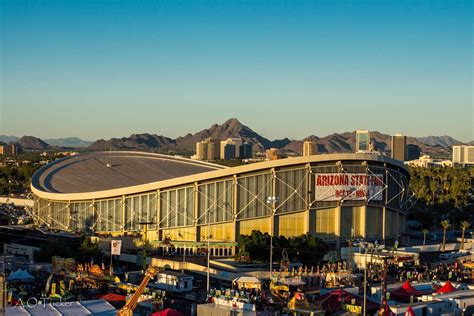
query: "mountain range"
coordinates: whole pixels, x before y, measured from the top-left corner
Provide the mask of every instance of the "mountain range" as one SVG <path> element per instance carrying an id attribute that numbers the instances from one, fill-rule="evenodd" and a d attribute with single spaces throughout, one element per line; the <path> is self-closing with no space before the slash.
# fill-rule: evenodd
<path id="1" fill-rule="evenodd" d="M 55 147 L 67 148 L 71 148 L 88 147 L 94 142 L 90 141 L 83 140 L 77 137 L 67 137 L 69 138 L 48 139 L 40 140 L 46 144 L 31 144 L 32 148 L 26 147 L 24 148 L 33 149 L 46 149 L 52 146 Z M 15 136 L 0 135 L 0 143 L 20 143 L 21 138 L 20 138 Z M 27 138 L 22 141 L 25 142 L 26 140 L 26 146 L 31 146 L 27 143 L 32 139 L 27 140 L 30 137 L 37 138 L 32 136 L 23 136 Z"/>
<path id="2" fill-rule="evenodd" d="M 350 152 L 355 151 L 355 132 L 336 133 L 323 137 L 311 135 L 301 140 L 291 140 L 287 138 L 276 140 L 270 140 L 260 135 L 253 130 L 233 117 L 220 125 L 215 124 L 208 128 L 193 134 L 190 133 L 184 136 L 174 139 L 160 135 L 150 134 L 134 134 L 129 137 L 115 138 L 108 140 L 98 140 L 87 149 L 92 150 L 142 150 L 166 153 L 183 153 L 190 154 L 194 152 L 196 143 L 206 138 L 212 138 L 222 140 L 232 137 L 240 138 L 244 141 L 252 144 L 254 151 L 258 152 L 273 147 L 289 155 L 294 154 L 301 154 L 304 140 L 311 140 L 316 141 L 319 153 Z M 414 144 L 420 147 L 423 153 L 436 157 L 451 157 L 452 145 L 463 143 L 451 137 L 446 136 L 407 137 L 407 144 Z M 371 139 L 374 143 L 376 150 L 387 153 L 391 152 L 391 135 L 384 134 L 376 131 L 371 131 Z"/>
<path id="3" fill-rule="evenodd" d="M 193 134 L 189 133 L 175 139 L 161 135 L 144 133 L 140 134 L 133 134 L 129 137 L 115 138 L 107 140 L 101 139 L 92 143 L 75 137 L 60 139 L 50 139 L 43 141 L 30 135 L 19 138 L 12 136 L 0 136 L 0 141 L 7 142 L 18 142 L 23 148 L 36 150 L 54 147 L 76 147 L 82 150 L 94 151 L 119 150 L 132 150 L 149 151 L 173 154 L 191 155 L 195 150 L 195 143 L 206 138 L 212 138 L 222 140 L 232 137 L 240 138 L 244 141 L 252 144 L 255 152 L 260 152 L 273 147 L 289 155 L 296 154 L 301 154 L 304 140 L 312 140 L 316 142 L 319 153 L 350 152 L 355 151 L 355 132 L 335 133 L 322 137 L 311 135 L 301 140 L 291 140 L 287 138 L 276 140 L 270 140 L 260 135 L 249 127 L 241 123 L 238 119 L 232 118 L 221 124 L 215 124 L 208 128 Z M 463 143 L 449 136 L 411 137 L 407 137 L 407 143 L 419 146 L 422 152 L 433 157 L 451 157 L 452 145 Z M 371 140 L 374 144 L 376 150 L 386 153 L 390 153 L 391 147 L 391 135 L 384 134 L 377 131 L 371 131 Z"/>

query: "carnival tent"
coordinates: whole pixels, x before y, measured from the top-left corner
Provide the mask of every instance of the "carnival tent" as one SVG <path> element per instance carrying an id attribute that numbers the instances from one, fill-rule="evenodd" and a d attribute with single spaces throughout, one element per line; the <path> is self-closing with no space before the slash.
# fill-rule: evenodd
<path id="1" fill-rule="evenodd" d="M 152 314 L 151 316 L 185 316 L 182 313 L 170 308 L 168 308 L 163 310 Z"/>
<path id="2" fill-rule="evenodd" d="M 344 305 L 353 305 L 361 307 L 363 306 L 363 298 L 348 292 L 342 289 L 337 289 L 321 296 L 320 301 L 323 309 L 332 313 L 344 310 Z M 367 313 L 372 314 L 376 313 L 379 307 L 379 305 L 367 299 Z"/>
<path id="3" fill-rule="evenodd" d="M 455 291 L 456 291 L 456 289 L 449 280 L 443 285 L 443 286 L 436 291 L 436 293 L 449 293 Z"/>
<path id="4" fill-rule="evenodd" d="M 10 274 L 7 278 L 7 281 L 11 281 L 9 282 L 16 281 L 31 281 L 35 279 L 35 277 L 33 276 L 25 270 L 25 271 L 18 269 L 18 270 L 11 273 Z"/>
<path id="5" fill-rule="evenodd" d="M 126 297 L 122 295 L 119 295 L 114 293 L 110 293 L 102 296 L 100 298 L 105 300 L 108 302 L 113 303 L 120 302 L 124 302 L 126 301 Z"/>
<path id="6" fill-rule="evenodd" d="M 254 277 L 245 276 L 241 276 L 241 277 L 234 279 L 233 281 L 237 286 L 239 288 L 243 287 L 248 289 L 255 288 L 260 288 L 261 286 L 261 282 L 258 278 Z"/>
<path id="7" fill-rule="evenodd" d="M 409 301 L 411 296 L 416 297 L 425 294 L 424 292 L 418 290 L 411 285 L 408 280 L 400 287 L 400 288 L 391 292 L 390 293 L 390 298 L 400 301 Z"/>
<path id="8" fill-rule="evenodd" d="M 404 316 L 415 316 L 415 314 L 411 306 L 409 306 L 404 314 Z"/>

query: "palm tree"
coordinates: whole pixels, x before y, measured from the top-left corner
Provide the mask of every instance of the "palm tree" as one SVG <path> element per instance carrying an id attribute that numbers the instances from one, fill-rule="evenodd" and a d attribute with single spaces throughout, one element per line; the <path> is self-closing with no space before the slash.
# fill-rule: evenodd
<path id="1" fill-rule="evenodd" d="M 423 248 L 425 247 L 426 241 L 426 236 L 429 231 L 429 230 L 425 228 L 426 229 L 422 229 L 423 237 Z"/>
<path id="2" fill-rule="evenodd" d="M 465 249 L 464 248 L 464 245 L 465 231 L 467 229 L 470 227 L 470 223 L 467 221 L 463 221 L 460 223 L 462 231 L 462 235 L 461 250 Z"/>
<path id="3" fill-rule="evenodd" d="M 440 223 L 443 228 L 443 236 L 442 251 L 445 252 L 446 238 L 446 233 L 447 229 L 451 226 L 450 222 L 448 220 L 444 220 Z"/>

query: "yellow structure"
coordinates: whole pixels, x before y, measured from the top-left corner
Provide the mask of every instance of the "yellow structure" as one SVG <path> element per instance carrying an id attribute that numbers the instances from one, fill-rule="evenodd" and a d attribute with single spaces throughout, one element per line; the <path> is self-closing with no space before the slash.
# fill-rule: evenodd
<path id="1" fill-rule="evenodd" d="M 214 139 L 210 138 L 208 138 L 204 140 L 196 143 L 196 159 L 199 160 L 209 161 L 216 160 L 220 158 L 220 144 L 219 140 Z"/>
<path id="2" fill-rule="evenodd" d="M 338 244 L 350 238 L 353 229 L 355 237 L 379 239 L 396 239 L 405 229 L 405 208 L 408 196 L 409 173 L 403 163 L 384 156 L 365 153 L 328 154 L 296 157 L 256 163 L 229 168 L 199 161 L 149 153 L 125 152 L 103 152 L 78 155 L 55 161 L 43 167 L 33 175 L 31 188 L 35 196 L 34 217 L 37 224 L 65 231 L 80 231 L 119 235 L 143 233 L 146 221 L 148 241 L 175 241 L 177 254 L 193 255 L 205 252 L 200 244 L 206 243 L 208 235 L 212 243 L 211 256 L 229 256 L 235 254 L 235 244 L 240 234 L 249 234 L 254 230 L 290 237 L 307 233 Z M 269 203 L 269 198 L 277 198 L 275 203 Z"/>
<path id="3" fill-rule="evenodd" d="M 308 140 L 303 143 L 303 156 L 309 156 L 317 154 L 317 143 L 311 140 Z"/>
<path id="4" fill-rule="evenodd" d="M 140 285 L 131 298 L 125 305 L 123 308 L 121 308 L 117 314 L 119 316 L 132 316 L 133 312 L 136 307 L 138 300 L 142 294 L 148 283 L 150 279 L 151 279 L 157 275 L 159 271 L 157 267 L 150 266 L 146 271 L 145 276 Z"/>

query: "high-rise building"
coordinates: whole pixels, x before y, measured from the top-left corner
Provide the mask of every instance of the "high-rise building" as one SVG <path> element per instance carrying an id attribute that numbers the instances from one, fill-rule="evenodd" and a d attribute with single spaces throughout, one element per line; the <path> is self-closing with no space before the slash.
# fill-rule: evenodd
<path id="1" fill-rule="evenodd" d="M 249 142 L 244 142 L 243 144 L 239 146 L 239 158 L 242 159 L 249 159 L 253 157 L 253 149 L 252 144 L 248 143 Z"/>
<path id="2" fill-rule="evenodd" d="M 392 136 L 391 147 L 391 157 L 394 159 L 402 161 L 406 161 L 407 159 L 406 146 L 406 140 L 407 140 L 406 136 L 404 136 L 400 134 L 396 134 Z"/>
<path id="3" fill-rule="evenodd" d="M 216 160 L 220 158 L 220 144 L 219 140 L 209 138 L 206 140 L 208 144 L 207 149 L 207 160 Z"/>
<path id="4" fill-rule="evenodd" d="M 275 160 L 279 158 L 279 153 L 277 148 L 271 148 L 266 150 L 266 160 Z"/>
<path id="5" fill-rule="evenodd" d="M 4 144 L 3 144 L 1 145 L 0 146 L 0 155 L 7 155 L 8 153 L 8 145 Z"/>
<path id="6" fill-rule="evenodd" d="M 410 161 L 415 160 L 420 158 L 421 152 L 420 147 L 414 144 L 409 144 L 407 145 L 406 146 L 406 161 Z"/>
<path id="7" fill-rule="evenodd" d="M 369 150 L 370 138 L 370 134 L 368 130 L 357 130 L 356 133 L 356 152 L 368 152 Z"/>
<path id="8" fill-rule="evenodd" d="M 226 143 L 228 144 L 225 144 L 223 154 L 221 151 L 221 159 L 228 160 L 234 159 L 236 158 L 235 154 L 236 150 L 235 145 L 230 143 Z"/>
<path id="9" fill-rule="evenodd" d="M 9 144 L 9 152 L 12 156 L 19 155 L 22 153 L 22 147 L 18 144 L 14 143 L 10 143 L 12 144 Z"/>
<path id="10" fill-rule="evenodd" d="M 215 160 L 219 159 L 219 140 L 211 139 L 212 138 L 208 138 L 204 140 L 196 143 L 196 159 L 199 160 Z"/>
<path id="11" fill-rule="evenodd" d="M 453 147 L 453 158 L 452 160 L 453 164 L 469 165 L 474 164 L 474 146 L 472 145 L 456 145 L 454 146 Z"/>
<path id="12" fill-rule="evenodd" d="M 317 147 L 316 142 L 315 142 L 311 140 L 308 140 L 303 143 L 303 156 L 309 156 L 317 154 Z"/>
<path id="13" fill-rule="evenodd" d="M 15 143 L 9 143 L 11 144 L 6 144 L 0 145 L 0 155 L 11 155 L 13 156 L 18 155 L 22 153 L 22 148 L 19 144 Z"/>
<path id="14" fill-rule="evenodd" d="M 231 144 L 234 145 L 235 151 L 232 158 L 228 158 L 231 159 L 239 158 L 240 152 L 239 153 L 239 148 L 242 143 L 242 139 L 238 138 L 229 138 L 225 140 L 220 142 L 220 158 L 222 159 L 226 159 L 224 158 L 225 154 L 225 148 L 227 144 Z"/>
<path id="15" fill-rule="evenodd" d="M 207 160 L 208 143 L 203 141 L 201 141 L 196 143 L 196 159 L 199 160 Z"/>

